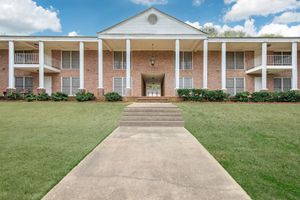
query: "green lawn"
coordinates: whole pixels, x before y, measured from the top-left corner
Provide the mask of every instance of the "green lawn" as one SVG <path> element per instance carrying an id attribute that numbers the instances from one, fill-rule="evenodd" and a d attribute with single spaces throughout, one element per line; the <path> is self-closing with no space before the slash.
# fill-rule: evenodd
<path id="1" fill-rule="evenodd" d="M 275 199 L 300 199 L 300 104 L 232 104 L 210 103 L 181 103 L 177 104 L 183 111 L 185 122 L 185 126 L 209 151 L 247 192 L 254 199 L 268 200 Z"/>
<path id="2" fill-rule="evenodd" d="M 24 199 L 39 199 L 44 195 L 100 142 L 117 127 L 119 118 L 125 105 L 122 103 L 78 103 L 74 102 L 56 103 L 47 102 L 39 103 L 15 102 L 0 102 L 0 199 L 10 200 L 15 199 L 19 200 Z"/>

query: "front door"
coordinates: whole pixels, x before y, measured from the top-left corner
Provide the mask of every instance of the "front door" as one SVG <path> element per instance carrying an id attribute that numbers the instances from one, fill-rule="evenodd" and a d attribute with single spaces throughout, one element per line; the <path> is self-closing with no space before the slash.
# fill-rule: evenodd
<path id="1" fill-rule="evenodd" d="M 146 96 L 161 96 L 161 84 L 155 83 L 150 83 L 146 84 Z"/>
<path id="2" fill-rule="evenodd" d="M 255 77 L 255 92 L 257 92 L 261 90 L 262 88 L 262 78 L 260 77 Z"/>
<path id="3" fill-rule="evenodd" d="M 52 77 L 50 76 L 45 76 L 44 79 L 44 86 L 47 94 L 51 95 L 52 93 Z"/>

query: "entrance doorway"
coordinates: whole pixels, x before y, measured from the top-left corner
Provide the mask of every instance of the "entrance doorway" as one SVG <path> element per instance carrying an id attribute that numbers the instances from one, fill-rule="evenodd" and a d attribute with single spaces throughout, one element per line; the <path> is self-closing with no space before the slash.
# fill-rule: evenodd
<path id="1" fill-rule="evenodd" d="M 164 79 L 165 75 L 163 74 L 142 74 L 142 95 L 144 96 L 153 97 L 157 97 L 164 96 Z"/>

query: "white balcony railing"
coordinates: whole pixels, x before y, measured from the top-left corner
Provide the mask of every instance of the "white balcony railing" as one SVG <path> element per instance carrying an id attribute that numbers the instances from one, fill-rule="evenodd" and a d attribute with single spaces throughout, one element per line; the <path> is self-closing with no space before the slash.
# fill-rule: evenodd
<path id="1" fill-rule="evenodd" d="M 38 64 L 39 62 L 39 53 L 15 53 L 14 62 L 16 64 Z"/>
<path id="2" fill-rule="evenodd" d="M 278 66 L 287 66 L 292 65 L 292 56 L 290 55 L 268 55 L 267 58 L 267 65 Z"/>
<path id="3" fill-rule="evenodd" d="M 23 52 L 25 53 L 15 53 L 15 57 L 14 60 L 15 64 L 39 64 L 39 53 L 29 53 Z M 54 59 L 49 55 L 45 54 L 44 60 L 46 65 L 57 68 L 61 67 L 59 65 L 60 62 L 58 60 Z"/>

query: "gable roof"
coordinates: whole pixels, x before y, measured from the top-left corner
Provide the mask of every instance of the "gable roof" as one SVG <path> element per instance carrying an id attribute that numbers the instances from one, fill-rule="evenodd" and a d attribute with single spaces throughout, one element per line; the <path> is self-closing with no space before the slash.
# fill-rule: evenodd
<path id="1" fill-rule="evenodd" d="M 179 35 L 181 34 L 186 35 L 201 35 L 206 36 L 206 34 L 200 30 L 188 24 L 157 9 L 153 7 L 150 7 L 140 13 L 121 22 L 115 25 L 103 30 L 97 33 L 100 35 L 115 34 L 135 35 L 142 34 L 146 34 Z M 157 23 L 153 24 L 148 22 L 148 18 L 150 14 L 154 14 L 157 18 Z"/>

